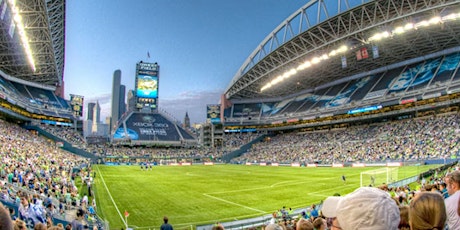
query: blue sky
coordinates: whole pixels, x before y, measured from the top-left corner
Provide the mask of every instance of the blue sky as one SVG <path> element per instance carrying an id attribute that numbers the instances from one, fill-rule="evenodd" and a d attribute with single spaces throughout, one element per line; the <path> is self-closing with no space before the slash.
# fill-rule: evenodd
<path id="1" fill-rule="evenodd" d="M 109 115 L 113 72 L 119 68 L 122 72 L 122 84 L 126 85 L 127 90 L 134 88 L 135 64 L 140 61 L 149 62 L 156 62 L 160 65 L 159 96 L 159 107 L 171 114 L 182 122 L 187 110 L 192 123 L 200 123 L 206 121 L 206 104 L 218 104 L 221 95 L 241 65 L 265 37 L 288 17 L 308 2 L 307 0 L 235 0 L 229 1 L 207 0 L 76 0 L 66 2 L 66 45 L 64 78 L 66 99 L 72 94 L 85 96 L 85 104 L 99 100 L 102 110 L 103 119 Z M 146 55 L 150 52 L 150 60 Z"/>

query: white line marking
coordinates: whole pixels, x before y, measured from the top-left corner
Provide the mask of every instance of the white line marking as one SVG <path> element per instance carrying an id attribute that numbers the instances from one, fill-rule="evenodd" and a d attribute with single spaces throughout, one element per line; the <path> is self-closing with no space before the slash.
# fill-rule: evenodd
<path id="1" fill-rule="evenodd" d="M 102 178 L 102 182 L 110 198 L 116 209 L 116 210 L 118 213 L 121 219 L 125 226 L 127 226 L 127 224 L 118 208 L 108 188 L 106 184 L 102 174 L 99 169 L 99 167 L 96 167 L 98 171 L 98 175 L 99 173 L 101 180 Z"/>
<path id="2" fill-rule="evenodd" d="M 236 203 L 223 199 L 219 198 L 203 193 L 203 195 L 220 201 L 231 204 L 242 207 L 248 209 L 259 212 L 264 214 L 268 213 L 267 212 L 257 209 L 253 208 L 243 205 Z"/>

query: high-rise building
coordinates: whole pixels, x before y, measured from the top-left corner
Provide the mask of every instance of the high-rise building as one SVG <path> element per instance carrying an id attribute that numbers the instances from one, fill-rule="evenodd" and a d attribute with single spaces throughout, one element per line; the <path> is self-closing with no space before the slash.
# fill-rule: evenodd
<path id="1" fill-rule="evenodd" d="M 126 90 L 126 86 L 124 85 L 120 85 L 120 88 L 119 93 L 120 91 L 119 98 L 119 104 L 118 119 L 120 119 L 126 111 L 126 104 L 125 100 Z"/>
<path id="2" fill-rule="evenodd" d="M 94 107 L 93 112 L 93 120 L 94 118 L 92 125 L 92 133 L 98 133 L 98 129 L 100 121 L 100 107 L 98 101 L 97 101 Z"/>
<path id="3" fill-rule="evenodd" d="M 94 102 L 90 102 L 89 104 L 88 102 L 87 113 L 87 120 L 89 120 L 93 121 L 93 118 L 94 108 L 96 104 Z"/>
<path id="4" fill-rule="evenodd" d="M 93 120 L 94 118 L 93 122 L 94 120 L 98 125 L 101 122 L 100 117 L 101 112 L 101 108 L 98 101 L 97 101 L 94 107 L 93 112 Z"/>
<path id="5" fill-rule="evenodd" d="M 111 119 L 110 130 L 113 131 L 116 127 L 118 123 L 119 116 L 119 112 L 120 108 L 119 109 L 120 101 L 120 96 L 121 76 L 121 70 L 116 70 L 113 75 L 112 99 L 111 104 Z"/>
<path id="6" fill-rule="evenodd" d="M 136 101 L 135 90 L 129 90 L 127 94 L 127 101 L 128 107 L 128 111 L 130 111 L 130 112 L 135 110 L 136 108 Z"/>

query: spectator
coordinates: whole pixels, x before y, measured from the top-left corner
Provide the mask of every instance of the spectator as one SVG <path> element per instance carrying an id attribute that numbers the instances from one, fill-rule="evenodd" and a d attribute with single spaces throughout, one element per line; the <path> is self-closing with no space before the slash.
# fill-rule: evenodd
<path id="1" fill-rule="evenodd" d="M 447 191 L 449 195 L 449 196 L 446 200 L 445 198 L 445 203 L 447 215 L 447 223 L 449 227 L 449 229 L 460 229 L 460 216 L 458 215 L 458 211 L 459 205 L 458 205 L 460 197 L 460 171 L 453 171 L 446 176 L 445 180 Z"/>
<path id="2" fill-rule="evenodd" d="M 27 227 L 25 222 L 19 219 L 17 219 L 14 223 L 14 230 L 27 230 Z"/>
<path id="3" fill-rule="evenodd" d="M 84 214 L 84 211 L 82 209 L 78 209 L 76 215 L 76 219 L 73 220 L 71 224 L 71 226 L 72 230 L 83 230 L 84 227 L 82 222 Z"/>
<path id="4" fill-rule="evenodd" d="M 421 192 L 416 194 L 413 200 L 411 201 L 409 211 L 409 219 L 411 230 L 436 229 L 440 230 L 444 229 L 447 217 L 445 204 L 444 204 L 442 195 L 437 192 Z M 452 229 L 459 229 L 457 228 L 449 228 Z"/>
<path id="5" fill-rule="evenodd" d="M 399 207 L 400 213 L 400 222 L 398 228 L 400 230 L 410 230 L 409 219 L 409 206 L 405 205 Z"/>
<path id="6" fill-rule="evenodd" d="M 313 225 L 309 220 L 305 219 L 301 219 L 297 222 L 296 226 L 296 230 L 312 230 L 314 229 Z"/>
<path id="7" fill-rule="evenodd" d="M 163 219 L 164 223 L 161 225 L 160 230 L 173 230 L 173 229 L 172 225 L 168 223 L 168 217 L 166 216 L 165 215 Z"/>
<path id="8" fill-rule="evenodd" d="M 315 230 L 326 230 L 326 220 L 320 217 L 316 218 L 313 222 L 313 226 Z"/>
<path id="9" fill-rule="evenodd" d="M 1 203 L 0 206 L 0 230 L 13 230 L 13 224 L 9 214 L 9 212 Z"/>
<path id="10" fill-rule="evenodd" d="M 284 230 L 282 226 L 278 224 L 270 224 L 266 226 L 265 229 L 266 230 Z M 214 230 L 214 228 L 212 229 Z"/>
<path id="11" fill-rule="evenodd" d="M 322 212 L 326 217 L 335 218 L 332 229 L 339 227 L 344 230 L 365 229 L 382 230 L 397 229 L 400 221 L 400 216 L 399 209 L 394 200 L 389 195 L 389 194 L 377 188 L 369 187 L 362 187 L 357 189 L 353 192 L 342 197 L 328 197 L 324 202 L 322 208 Z"/>

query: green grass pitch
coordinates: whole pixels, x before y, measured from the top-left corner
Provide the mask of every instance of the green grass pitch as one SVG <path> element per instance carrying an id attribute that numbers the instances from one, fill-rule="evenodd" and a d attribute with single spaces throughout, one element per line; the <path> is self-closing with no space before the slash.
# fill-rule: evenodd
<path id="1" fill-rule="evenodd" d="M 108 221 L 111 229 L 118 229 L 125 228 L 124 215 L 125 210 L 129 212 L 128 225 L 133 228 L 142 229 L 159 229 L 164 215 L 168 216 L 171 224 L 177 229 L 189 229 L 199 225 L 243 219 L 260 216 L 273 212 L 285 206 L 295 209 L 307 207 L 314 203 L 318 203 L 334 193 L 346 194 L 356 189 L 360 184 L 360 172 L 375 169 L 371 167 L 361 168 L 340 168 L 320 167 L 316 168 L 231 165 L 219 165 L 207 166 L 203 165 L 187 166 L 154 166 L 151 171 L 141 171 L 140 166 L 109 166 L 99 165 L 95 167 L 96 176 L 95 184 L 98 215 Z M 398 171 L 400 179 L 409 177 L 437 166 L 416 166 L 400 167 Z M 341 179 L 342 174 L 348 179 L 345 185 Z"/>

